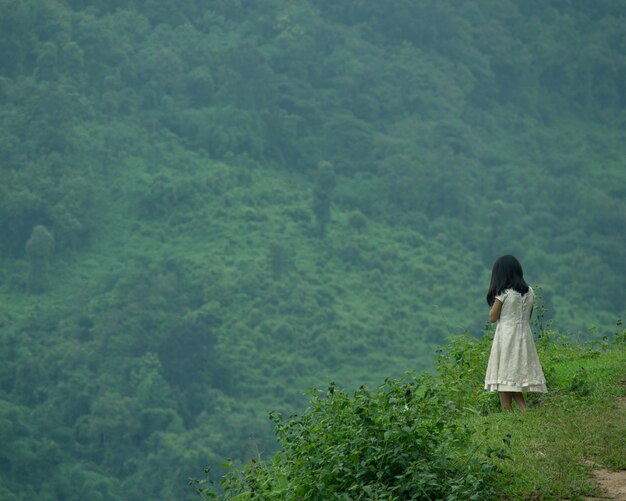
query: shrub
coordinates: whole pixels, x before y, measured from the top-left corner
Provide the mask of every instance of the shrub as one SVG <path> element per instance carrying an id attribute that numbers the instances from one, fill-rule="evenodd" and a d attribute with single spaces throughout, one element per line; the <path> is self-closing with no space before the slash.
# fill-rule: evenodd
<path id="1" fill-rule="evenodd" d="M 389 379 L 375 392 L 362 387 L 351 396 L 332 384 L 326 392 L 313 391 L 310 406 L 304 414 L 286 419 L 277 414 L 272 414 L 277 436 L 282 446 L 281 452 L 270 463 L 252 462 L 239 471 L 230 472 L 222 481 L 224 499 L 329 500 L 334 499 L 367 500 L 444 499 L 487 499 L 492 497 L 491 482 L 494 466 L 487 458 L 481 457 L 469 446 L 471 433 L 461 422 L 457 409 L 446 397 L 444 392 L 433 389 L 429 377 L 408 375 L 399 380 Z M 198 492 L 207 498 L 217 497 L 215 489 L 203 487 L 202 481 L 191 481 L 199 486 Z"/>

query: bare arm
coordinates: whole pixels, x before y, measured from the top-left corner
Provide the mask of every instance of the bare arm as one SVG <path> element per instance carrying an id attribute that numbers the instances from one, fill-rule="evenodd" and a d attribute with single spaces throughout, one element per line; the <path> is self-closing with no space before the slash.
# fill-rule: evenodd
<path id="1" fill-rule="evenodd" d="M 499 299 L 495 299 L 489 313 L 489 320 L 493 323 L 499 320 L 501 312 L 502 304 L 502 303 Z"/>

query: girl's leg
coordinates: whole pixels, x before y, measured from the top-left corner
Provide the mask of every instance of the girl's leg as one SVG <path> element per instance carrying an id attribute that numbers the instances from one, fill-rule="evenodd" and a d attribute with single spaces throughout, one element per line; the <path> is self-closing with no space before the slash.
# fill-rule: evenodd
<path id="1" fill-rule="evenodd" d="M 501 391 L 499 394 L 501 406 L 503 412 L 507 412 L 512 410 L 512 400 L 513 394 L 514 393 L 510 392 Z"/>
<path id="2" fill-rule="evenodd" d="M 527 409 L 527 406 L 523 393 L 519 392 L 514 392 L 512 395 L 520 409 L 525 410 Z"/>

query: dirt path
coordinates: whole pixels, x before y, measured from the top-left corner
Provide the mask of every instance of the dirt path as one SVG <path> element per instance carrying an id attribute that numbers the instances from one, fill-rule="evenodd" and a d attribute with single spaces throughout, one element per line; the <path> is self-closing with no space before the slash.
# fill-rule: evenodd
<path id="1" fill-rule="evenodd" d="M 599 486 L 606 491 L 606 495 L 602 497 L 585 497 L 585 500 L 604 500 L 609 499 L 619 501 L 626 501 L 626 471 L 610 471 L 603 469 L 596 469 L 594 472 L 594 476 Z"/>
<path id="2" fill-rule="evenodd" d="M 592 463 L 595 468 L 593 474 L 599 486 L 603 488 L 606 492 L 606 497 L 585 497 L 586 501 L 611 499 L 617 501 L 626 501 L 626 470 L 614 471 L 610 471 L 599 467 L 599 466 Z M 618 399 L 618 405 L 626 408 L 626 397 L 622 397 Z"/>

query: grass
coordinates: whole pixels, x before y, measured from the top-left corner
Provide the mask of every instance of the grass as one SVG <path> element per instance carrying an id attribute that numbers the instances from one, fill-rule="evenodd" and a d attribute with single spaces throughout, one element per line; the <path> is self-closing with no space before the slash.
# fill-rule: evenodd
<path id="1" fill-rule="evenodd" d="M 592 481 L 591 472 L 595 466 L 615 470 L 626 469 L 626 406 L 619 400 L 626 392 L 624 381 L 626 374 L 626 350 L 622 344 L 603 351 L 597 351 L 581 348 L 563 347 L 558 357 L 562 360 L 552 365 L 553 391 L 525 412 L 498 413 L 472 418 L 468 424 L 477 431 L 475 438 L 488 447 L 497 448 L 502 446 L 502 440 L 510 441 L 509 458 L 496 460 L 502 472 L 498 477 L 497 489 L 502 499 L 580 499 L 584 496 L 602 495 L 600 488 Z"/>

